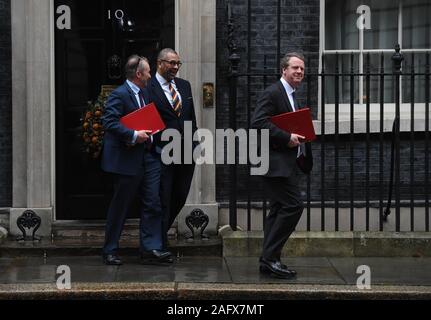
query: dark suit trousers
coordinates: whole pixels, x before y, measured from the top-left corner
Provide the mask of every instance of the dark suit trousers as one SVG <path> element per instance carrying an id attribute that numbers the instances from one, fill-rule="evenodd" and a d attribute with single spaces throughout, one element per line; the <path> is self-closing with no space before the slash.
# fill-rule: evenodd
<path id="1" fill-rule="evenodd" d="M 174 164 L 166 165 L 162 163 L 161 182 L 161 198 L 163 213 L 164 245 L 166 248 L 167 242 L 167 233 L 179 213 L 183 207 L 186 201 L 190 188 L 195 166 L 194 164 Z"/>
<path id="2" fill-rule="evenodd" d="M 143 251 L 162 248 L 162 211 L 159 192 L 160 188 L 160 180 L 161 164 L 159 155 L 149 152 L 145 152 L 142 167 L 137 174 L 133 176 L 116 174 L 115 177 L 114 194 L 108 210 L 105 234 L 105 242 L 103 250 L 103 254 L 109 254 L 116 253 L 119 247 L 119 241 L 130 206 L 137 195 L 140 201 L 140 250 Z"/>
<path id="3" fill-rule="evenodd" d="M 280 260 L 282 248 L 295 228 L 301 216 L 303 209 L 303 204 L 300 195 L 296 174 L 294 172 L 293 176 L 287 178 L 281 177 L 263 177 L 264 187 L 270 200 L 270 211 L 265 220 L 262 258 L 272 261 Z"/>

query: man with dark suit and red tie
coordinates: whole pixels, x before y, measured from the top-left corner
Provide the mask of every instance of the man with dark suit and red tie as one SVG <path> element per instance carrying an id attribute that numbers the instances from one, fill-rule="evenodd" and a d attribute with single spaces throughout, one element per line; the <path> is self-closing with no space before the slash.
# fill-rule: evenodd
<path id="1" fill-rule="evenodd" d="M 274 125 L 271 121 L 271 117 L 277 115 L 298 110 L 299 106 L 295 97 L 295 92 L 304 78 L 304 57 L 298 53 L 288 53 L 281 60 L 280 68 L 282 76 L 279 81 L 265 89 L 258 101 L 252 122 L 252 128 L 269 130 L 269 170 L 263 177 L 263 188 L 267 193 L 270 200 L 270 211 L 265 220 L 263 247 L 260 263 L 260 272 L 283 278 L 291 278 L 296 275 L 296 271 L 281 263 L 281 251 L 299 221 L 303 210 L 303 205 L 298 184 L 299 169 L 308 174 L 311 170 L 312 164 L 311 146 L 308 142 L 305 146 L 300 142 L 305 138 L 293 132 L 287 132 Z"/>
<path id="2" fill-rule="evenodd" d="M 120 118 L 146 105 L 150 101 L 143 90 L 151 77 L 149 64 L 146 58 L 135 55 L 128 58 L 125 68 L 127 80 L 110 94 L 101 120 L 105 131 L 102 158 L 102 169 L 107 172 L 112 173 L 114 177 L 114 193 L 108 210 L 105 233 L 105 241 L 103 249 L 103 262 L 108 265 L 121 265 L 122 262 L 118 255 L 119 241 L 128 212 L 135 197 L 138 196 L 141 204 L 140 213 L 140 250 L 142 263 L 160 264 L 167 263 L 172 263 L 171 253 L 163 249 L 162 234 L 162 210 L 160 202 L 160 173 L 161 167 L 160 156 L 157 152 L 146 130 L 135 131 L 125 127 L 120 122 Z"/>
<path id="3" fill-rule="evenodd" d="M 166 48 L 160 51 L 157 60 L 157 71 L 147 87 L 151 102 L 154 102 L 161 116 L 165 123 L 167 129 L 175 129 L 181 134 L 182 142 L 181 150 L 184 150 L 184 132 L 185 122 L 191 124 L 193 134 L 197 129 L 196 120 L 191 87 L 189 82 L 176 76 L 182 64 L 177 52 L 170 48 Z M 194 171 L 194 163 L 185 163 L 183 151 L 180 164 L 162 164 L 161 181 L 161 195 L 162 207 L 164 212 L 163 227 L 164 231 L 163 236 L 164 247 L 166 248 L 167 244 L 167 233 L 186 201 L 189 192 Z M 169 141 L 161 141 L 161 133 L 155 135 L 155 142 L 159 148 L 163 148 Z M 195 142 L 192 146 L 196 146 Z"/>

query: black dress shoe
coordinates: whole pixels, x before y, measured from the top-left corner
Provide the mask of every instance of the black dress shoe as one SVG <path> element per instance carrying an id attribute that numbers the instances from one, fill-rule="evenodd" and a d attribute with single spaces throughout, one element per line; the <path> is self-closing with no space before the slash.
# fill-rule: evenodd
<path id="1" fill-rule="evenodd" d="M 156 263 L 171 263 L 173 262 L 172 255 L 169 251 L 163 250 L 148 250 L 150 251 L 145 251 L 141 252 L 141 262 L 145 264 L 146 263 L 151 263 L 149 264 Z"/>
<path id="2" fill-rule="evenodd" d="M 282 263 L 279 261 L 271 261 L 263 259 L 261 259 L 260 263 L 260 267 L 259 269 L 261 273 L 269 274 L 278 278 L 288 279 L 292 278 L 296 276 L 296 271 L 288 269 L 287 267 L 285 268 L 282 267 Z"/>
<path id="3" fill-rule="evenodd" d="M 173 254 L 169 251 L 165 249 L 162 249 L 162 251 L 164 251 L 168 253 L 170 255 L 162 261 L 165 263 L 173 263 L 174 259 L 174 258 Z"/>
<path id="4" fill-rule="evenodd" d="M 266 265 L 262 264 L 259 267 L 259 269 L 260 273 L 269 275 L 273 274 L 273 273 L 270 268 L 269 269 Z M 280 267 L 284 270 L 283 271 L 289 270 L 289 271 L 293 271 L 295 274 L 296 276 L 296 271 L 292 270 L 290 270 L 287 268 L 288 267 L 284 265 L 285 267 Z"/>
<path id="5" fill-rule="evenodd" d="M 108 255 L 103 255 L 103 263 L 107 265 L 121 265 L 123 264 L 121 260 L 117 255 L 113 254 L 106 254 Z"/>
<path id="6" fill-rule="evenodd" d="M 288 269 L 287 265 L 283 264 L 280 260 L 280 264 L 281 268 L 286 269 Z M 291 269 L 289 270 L 294 273 L 296 276 L 296 271 Z M 259 262 L 263 261 L 262 260 L 261 256 L 259 259 Z M 268 270 L 269 269 L 263 268 L 264 270 Z M 266 271 L 262 271 L 262 270 L 260 271 L 264 273 Z"/>

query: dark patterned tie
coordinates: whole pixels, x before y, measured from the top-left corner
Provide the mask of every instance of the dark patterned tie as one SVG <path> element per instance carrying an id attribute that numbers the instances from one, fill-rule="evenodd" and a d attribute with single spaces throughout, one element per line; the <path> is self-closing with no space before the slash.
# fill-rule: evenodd
<path id="1" fill-rule="evenodd" d="M 172 85 L 171 81 L 170 83 L 169 81 L 169 89 L 172 97 L 173 105 L 173 109 L 177 116 L 179 117 L 181 113 L 181 106 L 182 108 L 181 102 L 179 96 L 177 92 Z"/>
<path id="2" fill-rule="evenodd" d="M 145 102 L 143 97 L 143 93 L 142 90 L 139 90 L 138 94 L 140 103 L 139 108 L 141 108 L 145 106 Z"/>
<path id="3" fill-rule="evenodd" d="M 300 143 L 299 146 L 298 158 L 306 155 L 305 147 L 304 143 Z M 294 90 L 292 93 L 293 107 L 295 111 L 297 111 L 299 110 L 297 101 L 296 100 L 296 95 Z"/>

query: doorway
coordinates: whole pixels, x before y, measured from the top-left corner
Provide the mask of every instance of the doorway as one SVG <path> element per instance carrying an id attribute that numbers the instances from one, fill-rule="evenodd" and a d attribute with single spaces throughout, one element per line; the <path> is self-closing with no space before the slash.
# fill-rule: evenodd
<path id="1" fill-rule="evenodd" d="M 123 67 L 128 55 L 137 54 L 148 57 L 153 75 L 155 71 L 155 62 L 158 51 L 165 47 L 174 48 L 175 13 L 175 0 L 54 0 L 55 9 L 62 5 L 70 8 L 70 29 L 55 29 L 55 71 L 56 113 L 56 220 L 86 220 L 105 219 L 107 210 L 112 193 L 111 177 L 100 169 L 101 129 L 97 127 L 99 111 L 110 92 L 116 87 L 124 82 Z M 131 210 L 130 217 L 138 217 L 138 211 Z"/>

